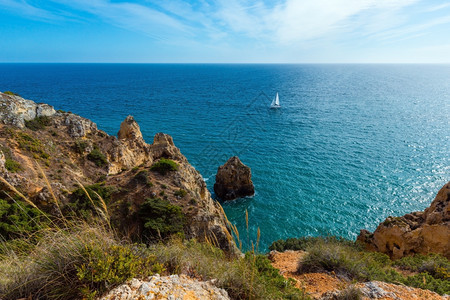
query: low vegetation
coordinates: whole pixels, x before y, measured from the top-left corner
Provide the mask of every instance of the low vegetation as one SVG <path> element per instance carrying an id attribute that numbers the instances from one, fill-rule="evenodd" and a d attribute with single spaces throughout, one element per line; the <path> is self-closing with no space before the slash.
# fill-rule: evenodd
<path id="1" fill-rule="evenodd" d="M 187 195 L 187 191 L 183 189 L 180 189 L 176 191 L 175 190 L 174 195 L 177 197 L 181 198 Z"/>
<path id="2" fill-rule="evenodd" d="M 51 123 L 51 121 L 49 117 L 45 116 L 40 116 L 30 120 L 25 120 L 25 126 L 30 129 L 34 131 L 41 130 L 50 125 Z"/>
<path id="3" fill-rule="evenodd" d="M 243 257 L 231 256 L 209 243 L 200 243 L 194 240 L 186 240 L 181 233 L 185 222 L 180 208 L 162 199 L 147 199 L 141 207 L 139 214 L 147 235 L 153 237 L 157 234 L 159 242 L 146 245 L 132 242 L 112 228 L 107 217 L 86 219 L 81 216 L 71 218 L 64 214 L 57 217 L 49 215 L 22 202 L 17 202 L 17 207 L 11 205 L 17 200 L 13 199 L 0 201 L 2 237 L 0 256 L 0 298 L 5 300 L 32 297 L 36 299 L 93 299 L 131 278 L 145 278 L 155 273 L 164 275 L 184 273 L 205 280 L 215 279 L 217 286 L 226 289 L 232 299 L 307 299 L 301 290 L 296 289 L 291 281 L 282 277 L 265 256 L 249 252 Z M 110 192 L 109 187 L 99 184 L 75 190 L 71 197 L 84 205 L 72 207 L 73 210 L 87 209 L 108 214 L 107 203 Z M 19 218 L 10 218 L 16 214 Z"/>
<path id="4" fill-rule="evenodd" d="M 5 159 L 5 167 L 8 171 L 13 173 L 22 170 L 21 164 L 18 162 L 14 160 L 10 159 L 6 158 L 8 159 Z"/>
<path id="5" fill-rule="evenodd" d="M 89 143 L 87 141 L 81 140 L 76 140 L 73 146 L 74 150 L 78 153 L 80 154 L 84 154 L 86 150 L 89 146 Z"/>
<path id="6" fill-rule="evenodd" d="M 154 186 L 148 177 L 149 176 L 148 171 L 144 170 L 142 170 L 138 172 L 134 177 L 135 182 L 136 182 L 150 186 Z"/>
<path id="7" fill-rule="evenodd" d="M 229 257 L 222 251 L 209 244 L 201 243 L 192 240 L 183 242 L 177 239 L 165 244 L 158 244 L 153 249 L 159 261 L 165 264 L 169 273 L 183 273 L 197 277 L 205 280 L 216 279 L 216 285 L 226 290 L 232 299 L 308 299 L 302 292 L 294 287 L 293 282 L 282 277 L 276 269 L 272 267 L 269 260 L 263 255 L 258 255 L 252 252 L 248 252 L 245 257 L 239 258 L 233 258 Z"/>
<path id="8" fill-rule="evenodd" d="M 108 161 L 106 157 L 100 150 L 98 147 L 94 146 L 94 149 L 87 155 L 87 159 L 95 163 L 95 165 L 99 167 L 103 167 L 107 165 L 108 163 Z"/>
<path id="9" fill-rule="evenodd" d="M 165 158 L 161 159 L 157 162 L 152 165 L 150 169 L 153 171 L 160 173 L 161 175 L 165 175 L 170 172 L 178 170 L 178 164 L 175 162 L 169 159 L 163 159 Z"/>
<path id="10" fill-rule="evenodd" d="M 15 140 L 18 144 L 19 148 L 30 152 L 33 153 L 33 157 L 36 159 L 42 159 L 45 161 L 49 161 L 47 160 L 51 157 L 50 156 L 45 150 L 45 148 L 42 142 L 38 139 L 34 138 L 27 134 L 28 133 L 17 131 L 19 132 L 14 132 L 12 133 Z"/>
<path id="11" fill-rule="evenodd" d="M 142 234 L 147 240 L 161 240 L 173 235 L 183 236 L 184 234 L 183 228 L 185 224 L 185 219 L 181 207 L 172 204 L 168 201 L 160 198 L 148 198 L 140 207 L 137 216 L 141 224 Z"/>
<path id="12" fill-rule="evenodd" d="M 450 294 L 450 261 L 446 258 L 442 256 L 434 254 L 430 255 L 418 255 L 407 257 L 393 261 L 386 255 L 381 253 L 364 251 L 361 246 L 352 241 L 330 237 L 323 238 L 319 237 L 313 238 L 305 238 L 281 240 L 274 242 L 269 249 L 281 251 L 292 250 L 304 250 L 308 252 L 304 258 L 299 264 L 298 273 L 315 272 L 333 272 L 350 280 L 365 281 L 377 280 L 387 282 L 399 284 L 403 284 L 414 287 L 432 290 L 440 294 Z M 400 270 L 408 271 L 409 275 L 403 275 Z"/>
<path id="13" fill-rule="evenodd" d="M 2 93 L 4 93 L 4 94 L 16 96 L 20 96 L 20 95 L 11 91 L 6 91 Z"/>
<path id="14" fill-rule="evenodd" d="M 84 187 L 81 187 L 75 190 L 71 193 L 69 197 L 70 201 L 63 209 L 66 215 L 76 216 L 80 217 L 85 220 L 91 220 L 99 215 L 103 218 L 104 211 L 107 211 L 107 205 L 109 204 L 111 197 L 115 190 L 115 188 L 111 186 L 107 186 L 103 183 L 98 183 Z M 101 210 L 97 209 L 99 207 L 104 207 Z"/>

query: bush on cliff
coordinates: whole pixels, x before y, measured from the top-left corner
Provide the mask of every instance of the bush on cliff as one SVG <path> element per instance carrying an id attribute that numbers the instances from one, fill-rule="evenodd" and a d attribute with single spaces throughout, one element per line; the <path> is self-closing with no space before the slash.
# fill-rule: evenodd
<path id="1" fill-rule="evenodd" d="M 177 163 L 169 159 L 163 159 L 165 158 L 161 159 L 157 162 L 151 166 L 151 170 L 154 171 L 155 171 L 163 175 L 165 175 L 171 171 L 175 171 L 178 170 L 178 166 Z"/>
<path id="2" fill-rule="evenodd" d="M 0 199 L 0 240 L 10 240 L 19 238 L 30 235 L 37 231 L 42 227 L 43 215 L 35 208 L 29 206 L 19 200 L 8 200 Z"/>
<path id="3" fill-rule="evenodd" d="M 183 229 L 185 221 L 181 207 L 171 204 L 169 201 L 158 198 L 147 198 L 143 204 L 141 205 L 137 214 L 142 227 L 142 234 L 146 239 L 151 240 L 164 239 L 172 235 L 179 235 L 183 236 Z"/>
<path id="4" fill-rule="evenodd" d="M 85 191 L 81 188 L 75 189 L 69 197 L 70 201 L 63 209 L 64 213 L 68 215 L 74 215 L 82 218 L 85 220 L 91 220 L 94 216 L 99 215 L 95 212 L 99 212 L 98 208 L 109 204 L 112 195 L 116 189 L 111 186 L 107 186 L 103 183 L 98 183 L 84 187 Z"/>
<path id="5" fill-rule="evenodd" d="M 18 171 L 22 170 L 21 164 L 18 162 L 14 160 L 10 159 L 7 158 L 5 161 L 5 167 L 8 171 L 13 173 Z"/>
<path id="6" fill-rule="evenodd" d="M 45 116 L 40 116 L 30 120 L 25 120 L 25 126 L 30 129 L 34 131 L 41 130 L 50 125 L 51 123 L 51 121 L 49 117 Z"/>
<path id="7" fill-rule="evenodd" d="M 87 155 L 87 159 L 95 163 L 95 165 L 99 167 L 103 167 L 107 165 L 108 163 L 106 156 L 100 151 L 98 147 L 94 147 L 94 149 Z"/>

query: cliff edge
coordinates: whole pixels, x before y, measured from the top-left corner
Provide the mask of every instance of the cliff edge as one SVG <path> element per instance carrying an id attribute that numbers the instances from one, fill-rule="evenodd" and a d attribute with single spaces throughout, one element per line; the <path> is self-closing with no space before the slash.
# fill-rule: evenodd
<path id="1" fill-rule="evenodd" d="M 0 176 L 44 211 L 56 215 L 61 211 L 76 214 L 95 214 L 88 211 L 89 203 L 79 190 L 79 183 L 103 197 L 111 217 L 111 222 L 128 235 L 141 238 L 145 232 L 149 239 L 164 239 L 164 233 L 176 233 L 177 230 L 186 237 L 201 240 L 207 239 L 223 249 L 235 251 L 236 249 L 227 230 L 226 218 L 222 210 L 212 198 L 201 175 L 193 168 L 175 145 L 171 136 L 160 132 L 155 135 L 152 144 L 147 144 L 144 140 L 138 124 L 132 116 L 128 116 L 121 125 L 117 138 L 99 130 L 94 122 L 72 113 L 58 110 L 47 104 L 39 104 L 16 95 L 0 93 Z M 171 223 L 171 218 L 176 218 L 179 222 L 168 229 L 160 224 L 150 224 L 148 220 L 159 219 Z M 12 195 L 11 188 L 4 184 L 0 184 L 3 199 L 5 194 Z M 164 173 L 161 168 L 171 163 L 173 168 Z M 53 195 L 63 204 L 59 208 L 53 199 Z"/>
<path id="2" fill-rule="evenodd" d="M 357 240 L 366 244 L 369 249 L 387 254 L 395 259 L 408 255 L 419 253 L 423 254 L 434 253 L 441 254 L 450 259 L 450 181 L 440 189 L 431 205 L 425 211 L 413 212 L 400 217 L 389 217 L 379 225 L 373 233 L 366 230 L 361 230 Z"/>

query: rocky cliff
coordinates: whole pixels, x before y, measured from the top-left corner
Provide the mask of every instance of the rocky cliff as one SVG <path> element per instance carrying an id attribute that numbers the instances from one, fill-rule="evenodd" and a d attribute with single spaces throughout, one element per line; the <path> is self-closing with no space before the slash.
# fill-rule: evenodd
<path id="1" fill-rule="evenodd" d="M 72 211 L 74 207 L 84 207 L 79 197 L 73 195 L 79 187 L 78 181 L 85 186 L 95 186 L 95 192 L 106 191 L 104 195 L 112 221 L 125 232 L 130 235 L 139 236 L 144 228 L 138 217 L 149 212 L 142 212 L 142 206 L 146 199 L 158 199 L 182 210 L 183 218 L 183 232 L 188 238 L 193 237 L 202 240 L 206 238 L 227 250 L 235 250 L 234 244 L 230 240 L 223 211 L 212 198 L 201 175 L 193 168 L 175 145 L 171 136 L 161 133 L 156 134 L 151 145 L 144 141 L 138 123 L 129 115 L 120 126 L 118 137 L 110 136 L 97 128 L 96 124 L 89 120 L 69 112 L 57 111 L 50 105 L 35 103 L 17 96 L 0 93 L 0 175 L 43 210 L 53 214 L 59 214 L 58 209 Z M 166 174 L 157 172 L 151 167 L 162 159 L 168 159 L 176 165 L 176 169 Z M 8 186 L 2 184 L 0 188 L 1 198 L 13 194 Z M 63 207 L 58 207 L 53 199 L 53 193 Z"/>
<path id="2" fill-rule="evenodd" d="M 389 255 L 393 258 L 400 258 L 407 255 L 418 253 L 424 254 L 431 253 L 438 253 L 450 258 L 450 181 L 440 189 L 431 205 L 425 211 L 415 212 L 399 217 L 389 217 L 378 226 L 376 230 L 372 233 L 366 230 L 361 230 L 358 240 L 366 244 L 369 249 L 385 253 Z"/>

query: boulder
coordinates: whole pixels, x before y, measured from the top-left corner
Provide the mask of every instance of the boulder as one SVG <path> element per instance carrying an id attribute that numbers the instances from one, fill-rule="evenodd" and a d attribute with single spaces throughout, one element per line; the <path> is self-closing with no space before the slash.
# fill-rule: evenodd
<path id="1" fill-rule="evenodd" d="M 254 195 L 255 192 L 253 183 L 251 179 L 251 171 L 249 167 L 243 164 L 237 156 L 233 156 L 225 164 L 219 167 L 216 176 L 216 182 L 214 185 L 214 190 L 216 194 L 220 199 L 225 200 L 232 200 L 238 198 Z"/>
<path id="2" fill-rule="evenodd" d="M 399 217 L 389 217 L 379 225 L 373 234 L 366 230 L 362 230 L 358 237 L 358 241 L 365 243 L 369 249 L 385 253 L 395 259 L 408 255 L 418 253 L 424 254 L 433 253 L 441 254 L 450 259 L 450 181 L 441 188 L 436 197 L 429 207 L 422 212 L 415 212 Z"/>

